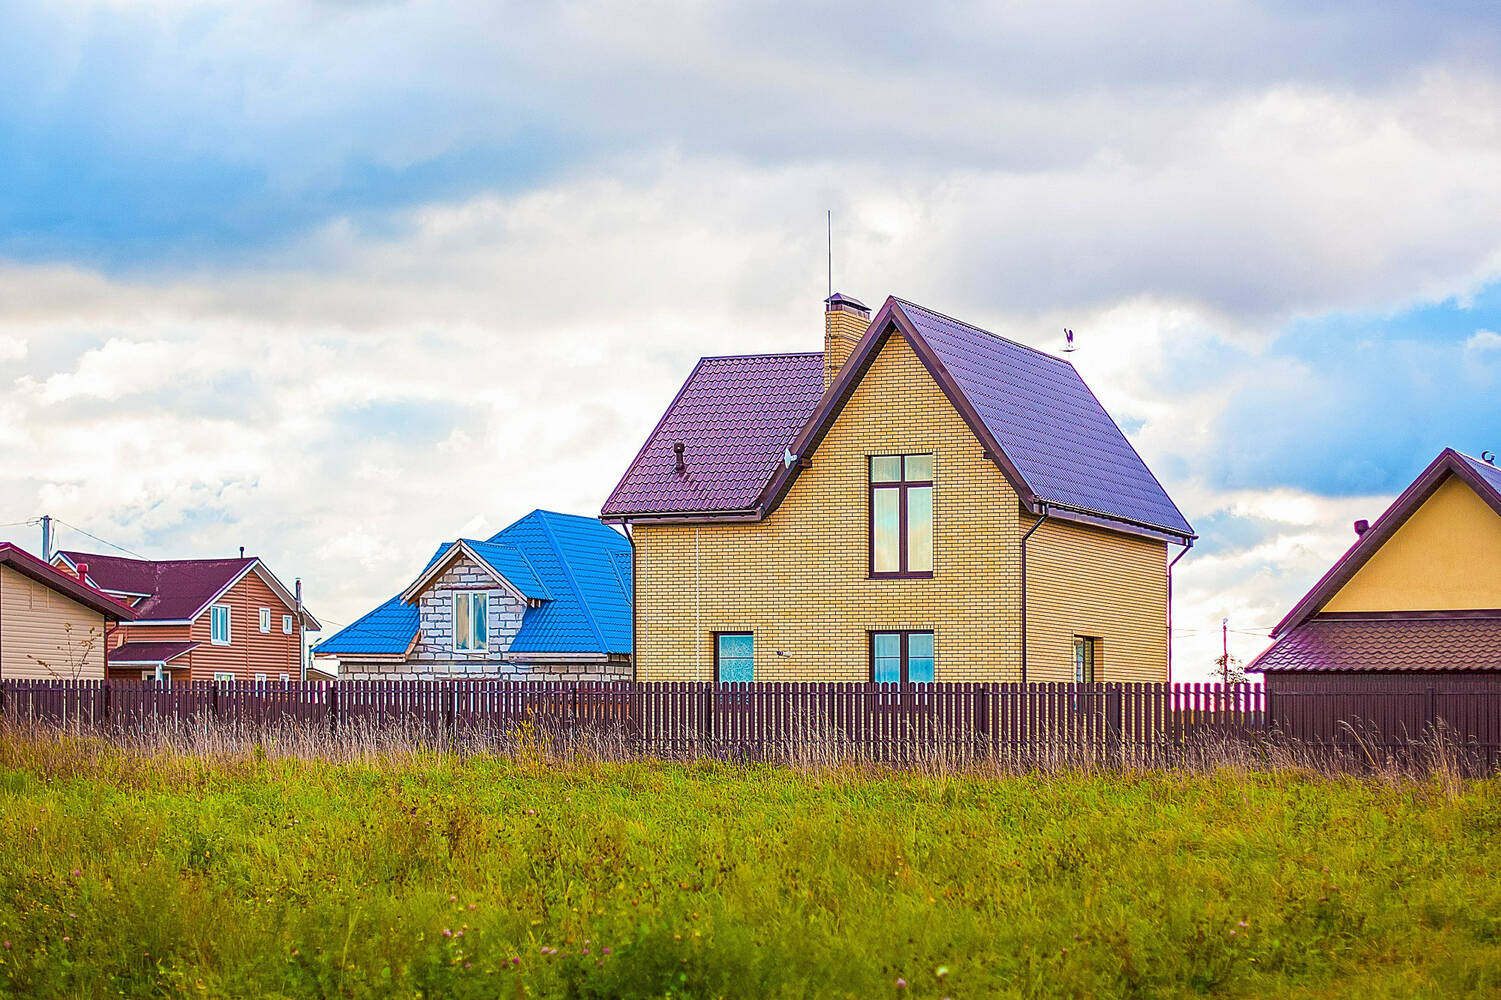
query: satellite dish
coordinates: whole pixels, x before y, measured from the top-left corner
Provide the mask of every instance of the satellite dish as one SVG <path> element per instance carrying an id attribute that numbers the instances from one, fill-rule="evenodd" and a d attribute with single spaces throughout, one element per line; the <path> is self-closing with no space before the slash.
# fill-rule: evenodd
<path id="1" fill-rule="evenodd" d="M 784 468 L 791 468 L 796 462 L 798 457 L 790 452 L 790 448 L 784 448 L 784 454 L 783 456 Z"/>

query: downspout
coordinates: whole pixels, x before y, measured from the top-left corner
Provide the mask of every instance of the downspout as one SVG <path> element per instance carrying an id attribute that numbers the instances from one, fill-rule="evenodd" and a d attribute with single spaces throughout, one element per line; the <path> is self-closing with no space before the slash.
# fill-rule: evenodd
<path id="1" fill-rule="evenodd" d="M 694 594 L 695 618 L 693 641 L 695 656 L 695 681 L 702 681 L 701 615 L 700 554 L 700 541 L 701 527 L 695 524 L 694 539 L 694 576 L 695 590 Z"/>
<path id="2" fill-rule="evenodd" d="M 1048 520 L 1050 512 L 1047 504 L 1040 504 L 1042 517 L 1022 535 L 1020 545 L 1021 621 L 1021 684 L 1027 684 L 1027 540 Z"/>
<path id="3" fill-rule="evenodd" d="M 638 679 L 638 660 L 640 653 L 638 643 L 638 599 L 639 595 L 638 572 L 638 554 L 634 539 L 633 523 L 625 520 L 623 527 L 632 551 L 631 610 L 632 624 L 631 679 L 634 684 Z"/>
<path id="4" fill-rule="evenodd" d="M 1172 657 L 1173 637 L 1172 624 L 1173 568 L 1178 560 L 1188 553 L 1193 544 L 1193 539 L 1189 538 L 1180 553 L 1169 562 L 1167 568 L 1167 624 L 1168 638 L 1167 661 L 1167 674 L 1168 684 L 1172 683 Z"/>

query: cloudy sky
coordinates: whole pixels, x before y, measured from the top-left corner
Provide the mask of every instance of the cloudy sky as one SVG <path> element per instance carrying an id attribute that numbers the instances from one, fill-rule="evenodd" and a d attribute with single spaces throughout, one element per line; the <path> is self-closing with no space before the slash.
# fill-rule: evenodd
<path id="1" fill-rule="evenodd" d="M 896 293 L 1042 348 L 1057 349 L 1063 325 L 1078 331 L 1076 364 L 1203 536 L 1177 572 L 1177 675 L 1206 676 L 1227 615 L 1242 657 L 1350 541 L 1353 518 L 1374 516 L 1446 444 L 1473 453 L 1501 446 L 1501 20 L 1487 2 L 1252 4 L 1215 0 L 1099 4 L 629 3 L 274 2 L 0 2 L 0 524 L 57 515 L 63 545 L 99 548 L 75 527 L 151 557 L 261 553 L 282 577 L 303 576 L 314 613 L 343 624 L 406 584 L 440 539 L 492 532 L 535 507 L 594 513 L 699 355 L 819 348 L 825 283 L 824 210 L 835 213 L 835 285 L 871 303 Z M 21 522 L 0 534 L 38 549 L 38 530 Z"/>

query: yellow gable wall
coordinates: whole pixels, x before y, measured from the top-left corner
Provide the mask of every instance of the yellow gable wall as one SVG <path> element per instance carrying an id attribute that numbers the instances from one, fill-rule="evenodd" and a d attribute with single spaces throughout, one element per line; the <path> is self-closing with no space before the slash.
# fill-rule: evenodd
<path id="1" fill-rule="evenodd" d="M 860 681 L 869 679 L 867 632 L 882 629 L 931 629 L 935 634 L 935 674 L 939 681 L 1008 680 L 1020 676 L 1019 504 L 1017 496 L 903 338 L 889 338 L 845 408 L 779 508 L 763 522 L 636 526 L 637 678 L 644 680 L 713 680 L 714 631 L 752 631 L 755 635 L 756 680 Z M 934 578 L 919 580 L 868 580 L 867 455 L 933 452 L 935 485 Z"/>
<path id="2" fill-rule="evenodd" d="M 1501 609 L 1501 518 L 1463 481 L 1451 475 L 1420 508 L 1387 540 L 1321 610 L 1330 612 Z"/>
<path id="3" fill-rule="evenodd" d="M 102 679 L 104 674 L 104 619 L 101 614 L 6 566 L 0 566 L 0 677 L 11 679 Z"/>
<path id="4" fill-rule="evenodd" d="M 1167 681 L 1167 553 L 1165 543 L 1051 519 L 1034 532 L 1027 544 L 1027 680 L 1032 681 L 1074 681 L 1073 647 L 1076 635 L 1096 638 L 1096 680 L 1103 682 Z M 1026 517 L 1023 530 L 1036 522 Z"/>

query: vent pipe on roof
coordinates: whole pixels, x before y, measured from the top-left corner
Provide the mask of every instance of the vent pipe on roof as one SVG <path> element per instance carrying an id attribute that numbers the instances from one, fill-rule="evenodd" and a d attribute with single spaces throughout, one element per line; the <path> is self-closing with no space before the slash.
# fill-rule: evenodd
<path id="1" fill-rule="evenodd" d="M 675 457 L 675 470 L 680 473 L 685 471 L 685 461 L 684 457 L 685 449 L 685 443 L 680 440 L 675 442 L 673 449 Z"/>
<path id="2" fill-rule="evenodd" d="M 243 559 L 245 554 L 245 548 L 243 545 L 239 547 L 239 558 Z"/>
<path id="3" fill-rule="evenodd" d="M 88 571 L 88 564 L 85 562 L 80 562 L 76 564 L 76 569 L 79 582 L 87 585 Z"/>
<path id="4" fill-rule="evenodd" d="M 1354 522 L 1354 530 L 1358 537 L 1363 536 L 1369 529 L 1370 525 L 1368 519 L 1359 519 Z"/>

